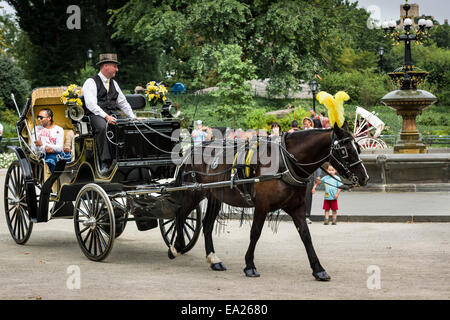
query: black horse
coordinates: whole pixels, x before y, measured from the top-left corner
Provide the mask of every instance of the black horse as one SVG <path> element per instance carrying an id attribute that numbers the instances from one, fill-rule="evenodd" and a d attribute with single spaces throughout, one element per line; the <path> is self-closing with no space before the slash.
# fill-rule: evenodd
<path id="1" fill-rule="evenodd" d="M 214 188 L 192 191 L 184 191 L 180 195 L 184 205 L 176 215 L 177 236 L 174 244 L 169 250 L 169 258 L 175 258 L 184 246 L 183 227 L 187 215 L 207 196 L 208 205 L 203 222 L 203 228 L 207 260 L 213 270 L 227 270 L 215 253 L 212 238 L 213 226 L 222 202 L 235 207 L 254 207 L 254 212 L 249 246 L 245 256 L 246 266 L 244 270 L 247 277 L 259 277 L 254 262 L 254 251 L 268 213 L 278 209 L 282 209 L 291 216 L 305 247 L 313 274 L 316 279 L 326 281 L 331 279 L 321 265 L 313 247 L 311 238 L 305 218 L 305 197 L 306 187 L 305 182 L 310 175 L 324 163 L 328 161 L 344 179 L 344 185 L 350 187 L 366 185 L 369 178 L 365 168 L 359 157 L 360 150 L 352 135 L 348 131 L 346 122 L 342 128 L 336 127 L 328 129 L 316 129 L 294 132 L 285 135 L 281 143 L 267 143 L 267 154 L 271 155 L 277 153 L 280 159 L 284 158 L 288 164 L 282 168 L 284 175 L 274 175 L 272 179 L 265 180 L 251 185 L 248 194 L 253 194 L 253 204 L 248 199 L 244 199 L 245 194 L 244 189 L 237 187 Z M 184 164 L 181 168 L 178 183 L 209 183 L 230 180 L 232 173 L 232 164 L 225 164 L 213 165 L 204 161 L 200 164 Z M 265 172 L 269 165 L 262 162 L 258 154 L 257 160 L 251 170 L 254 177 L 266 177 Z M 203 146 L 201 151 L 206 151 L 207 146 Z"/>

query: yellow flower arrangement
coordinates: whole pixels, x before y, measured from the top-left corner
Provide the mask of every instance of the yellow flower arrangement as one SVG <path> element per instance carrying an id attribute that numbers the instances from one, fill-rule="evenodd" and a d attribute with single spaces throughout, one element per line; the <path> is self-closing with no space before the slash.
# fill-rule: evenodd
<path id="1" fill-rule="evenodd" d="M 146 86 L 146 88 L 145 93 L 147 97 L 150 104 L 155 105 L 159 102 L 165 103 L 166 99 L 166 94 L 168 91 L 166 87 L 162 84 L 158 84 L 154 81 L 150 81 Z"/>
<path id="2" fill-rule="evenodd" d="M 74 103 L 79 106 L 82 106 L 82 99 L 81 101 L 80 97 L 82 94 L 80 87 L 74 84 L 70 84 L 65 90 L 61 97 L 61 101 L 65 104 L 69 103 L 70 104 L 74 104 Z"/>

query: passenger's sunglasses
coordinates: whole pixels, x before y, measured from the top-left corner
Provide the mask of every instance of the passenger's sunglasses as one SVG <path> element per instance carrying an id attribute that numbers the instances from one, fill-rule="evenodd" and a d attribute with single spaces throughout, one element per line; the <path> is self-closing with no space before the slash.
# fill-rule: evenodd
<path id="1" fill-rule="evenodd" d="M 42 120 L 43 119 L 48 117 L 38 116 L 37 117 L 38 120 Z"/>

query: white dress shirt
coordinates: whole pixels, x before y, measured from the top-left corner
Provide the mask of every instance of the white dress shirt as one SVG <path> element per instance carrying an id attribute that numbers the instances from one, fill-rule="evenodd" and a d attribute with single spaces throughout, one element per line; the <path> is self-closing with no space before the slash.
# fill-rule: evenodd
<path id="1" fill-rule="evenodd" d="M 93 114 L 100 116 L 105 119 L 107 113 L 100 108 L 97 103 L 97 87 L 94 79 L 90 78 L 85 81 L 82 90 L 86 106 Z M 131 107 L 118 85 L 117 82 L 111 79 L 115 86 L 117 93 L 118 91 L 117 105 L 129 118 L 134 119 L 135 117 Z M 107 78 L 100 72 L 98 74 L 100 77 L 105 88 L 107 88 L 106 82 Z"/>

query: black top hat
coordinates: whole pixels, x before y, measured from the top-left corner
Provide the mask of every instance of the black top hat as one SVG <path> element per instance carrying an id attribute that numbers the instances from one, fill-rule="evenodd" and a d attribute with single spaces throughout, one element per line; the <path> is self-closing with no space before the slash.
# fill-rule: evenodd
<path id="1" fill-rule="evenodd" d="M 112 63 L 121 64 L 118 62 L 117 55 L 118 54 L 112 53 L 103 53 L 105 54 L 100 54 L 99 59 L 99 63 L 98 61 L 97 65 L 100 65 L 104 63 Z"/>

